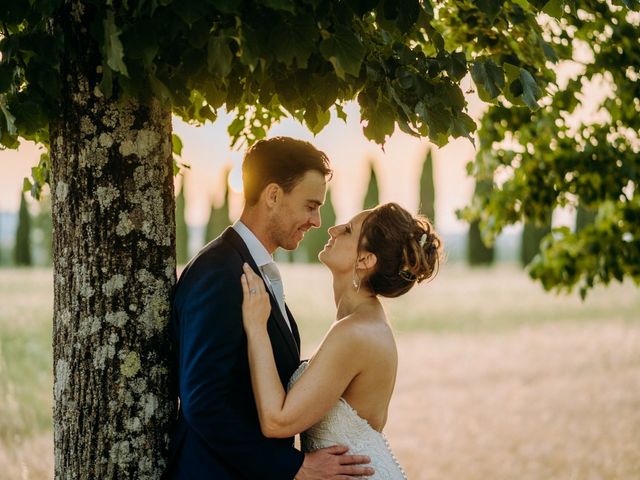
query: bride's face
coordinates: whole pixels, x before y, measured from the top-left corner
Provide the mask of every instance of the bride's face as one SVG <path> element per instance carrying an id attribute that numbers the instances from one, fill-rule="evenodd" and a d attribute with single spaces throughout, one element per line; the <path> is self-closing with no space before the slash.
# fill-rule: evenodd
<path id="1" fill-rule="evenodd" d="M 329 267 L 332 271 L 339 272 L 352 272 L 357 259 L 358 247 L 362 225 L 364 221 L 371 211 L 366 210 L 356 215 L 347 223 L 336 225 L 328 229 L 330 238 L 324 248 L 319 255 L 320 261 Z"/>

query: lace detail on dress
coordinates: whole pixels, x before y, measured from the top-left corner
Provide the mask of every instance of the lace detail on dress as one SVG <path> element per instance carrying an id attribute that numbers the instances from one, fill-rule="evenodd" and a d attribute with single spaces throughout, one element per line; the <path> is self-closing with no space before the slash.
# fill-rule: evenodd
<path id="1" fill-rule="evenodd" d="M 369 456 L 371 460 L 370 466 L 375 470 L 375 475 L 367 478 L 379 480 L 392 480 L 407 479 L 406 474 L 395 457 L 384 435 L 371 427 L 367 420 L 361 417 L 357 413 L 345 399 L 341 398 L 320 421 L 301 434 L 301 444 L 303 452 L 308 452 L 338 444 L 348 446 L 350 454 L 365 455 Z M 305 360 L 293 374 L 289 382 L 288 388 L 289 390 L 300 377 L 308 364 Z"/>

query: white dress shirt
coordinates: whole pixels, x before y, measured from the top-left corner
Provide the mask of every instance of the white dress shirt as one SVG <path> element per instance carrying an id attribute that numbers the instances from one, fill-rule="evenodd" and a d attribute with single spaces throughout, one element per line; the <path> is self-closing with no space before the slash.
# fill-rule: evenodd
<path id="1" fill-rule="evenodd" d="M 258 267 L 267 286 L 270 291 L 276 299 L 282 314 L 290 330 L 291 330 L 290 321 L 286 312 L 283 285 L 281 279 L 279 280 L 280 285 L 274 285 L 270 279 L 271 275 L 269 277 L 263 268 L 265 265 L 272 264 L 268 270 L 272 272 L 273 270 L 278 271 L 277 266 L 274 261 L 272 256 L 256 236 L 245 224 L 238 220 L 231 226 L 245 243 L 253 259 Z M 274 279 L 274 283 L 278 281 Z"/>

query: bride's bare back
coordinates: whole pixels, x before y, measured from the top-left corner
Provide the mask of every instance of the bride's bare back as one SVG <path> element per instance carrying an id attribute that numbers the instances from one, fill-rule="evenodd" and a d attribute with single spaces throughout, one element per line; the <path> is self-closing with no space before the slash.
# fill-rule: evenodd
<path id="1" fill-rule="evenodd" d="M 359 374 L 354 377 L 347 387 L 342 396 L 357 412 L 362 418 L 366 419 L 374 429 L 381 431 L 386 423 L 388 409 L 395 383 L 397 371 L 397 351 L 394 336 L 380 304 L 364 308 L 340 321 L 349 326 L 349 330 L 357 330 L 357 335 L 361 338 L 360 347 L 355 353 L 360 357 L 358 363 L 363 366 Z"/>

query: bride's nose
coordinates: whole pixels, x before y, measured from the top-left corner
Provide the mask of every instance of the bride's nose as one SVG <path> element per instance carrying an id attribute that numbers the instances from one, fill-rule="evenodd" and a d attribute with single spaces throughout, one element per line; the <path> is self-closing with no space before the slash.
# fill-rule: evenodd
<path id="1" fill-rule="evenodd" d="M 328 234 L 329 232 L 330 237 L 334 238 L 337 236 L 337 232 L 339 227 L 339 225 L 334 225 L 328 229 Z"/>

